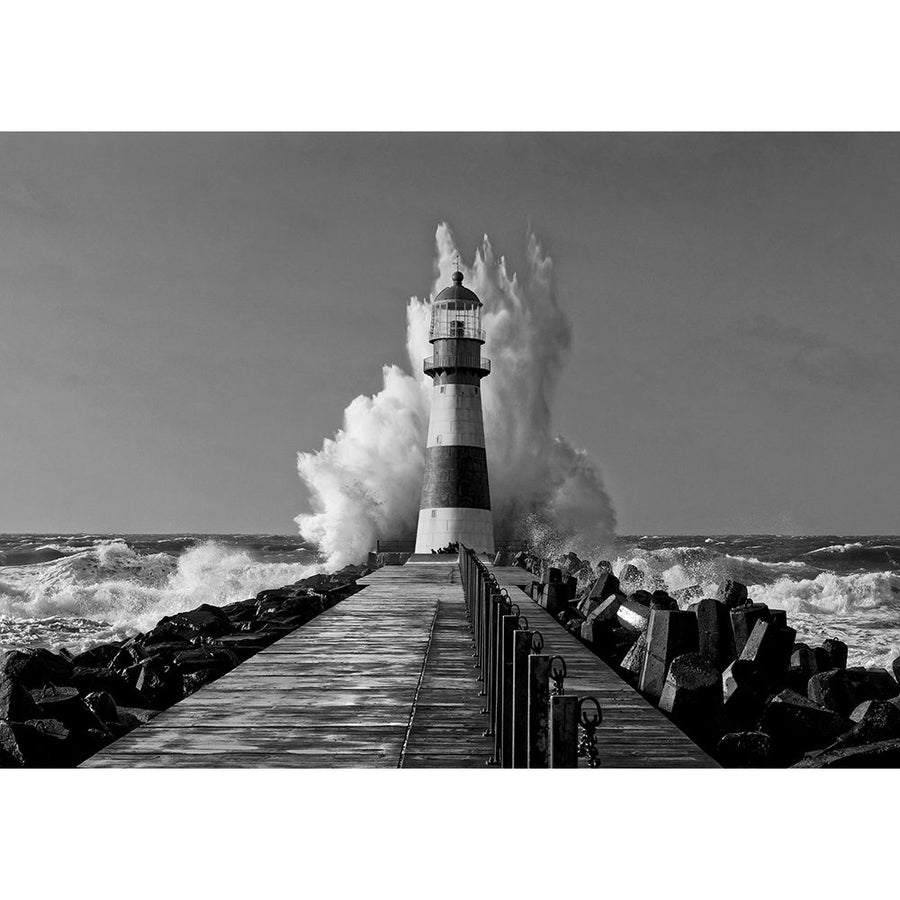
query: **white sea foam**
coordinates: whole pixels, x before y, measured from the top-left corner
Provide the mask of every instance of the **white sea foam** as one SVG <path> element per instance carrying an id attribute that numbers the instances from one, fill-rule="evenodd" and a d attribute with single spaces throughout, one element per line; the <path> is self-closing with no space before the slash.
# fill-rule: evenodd
<path id="1" fill-rule="evenodd" d="M 463 266 L 466 284 L 484 301 L 485 354 L 493 359 L 492 374 L 482 384 L 495 533 L 512 536 L 529 515 L 538 511 L 556 532 L 568 534 L 573 548 L 597 547 L 612 536 L 616 518 L 597 469 L 585 452 L 577 449 L 555 432 L 551 416 L 558 377 L 568 355 L 572 327 L 557 300 L 551 262 L 532 235 L 528 244 L 528 266 L 524 279 L 509 273 L 504 257 L 496 258 L 486 235 L 471 268 Z M 384 367 L 384 388 L 372 397 L 358 396 L 346 409 L 342 429 L 318 451 L 298 454 L 298 471 L 309 492 L 311 511 L 296 518 L 302 537 L 315 543 L 331 567 L 362 560 L 378 539 L 414 534 L 420 495 L 430 397 L 430 381 L 422 372 L 422 360 L 432 352 L 428 342 L 429 302 L 412 297 L 407 307 L 407 348 L 413 377 L 394 366 Z M 438 227 L 435 292 L 449 283 L 457 248 L 446 223 Z"/>
<path id="2" fill-rule="evenodd" d="M 0 568 L 0 644 L 11 644 L 15 635 L 27 635 L 32 630 L 59 634 L 59 642 L 72 646 L 152 627 L 161 618 L 205 603 L 220 605 L 251 597 L 263 589 L 290 583 L 322 570 L 319 563 L 260 562 L 245 551 L 206 542 L 186 550 L 176 558 L 164 553 L 139 554 L 123 541 L 108 541 L 51 562 Z M 67 629 L 71 638 L 62 639 Z"/>
<path id="3" fill-rule="evenodd" d="M 811 551 L 806 555 L 825 554 L 839 554 L 852 552 L 854 550 L 863 549 L 863 542 L 852 542 L 838 545 L 832 545 L 820 548 Z"/>

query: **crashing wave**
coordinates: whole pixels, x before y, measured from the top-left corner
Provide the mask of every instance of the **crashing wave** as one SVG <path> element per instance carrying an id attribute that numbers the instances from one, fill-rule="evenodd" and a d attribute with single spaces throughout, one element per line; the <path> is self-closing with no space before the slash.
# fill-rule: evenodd
<path id="1" fill-rule="evenodd" d="M 95 630 L 109 638 L 151 628 L 160 618 L 207 603 L 217 606 L 251 597 L 263 589 L 290 583 L 323 570 L 317 562 L 261 562 L 245 551 L 205 542 L 186 550 L 177 558 L 164 553 L 139 554 L 124 541 L 103 541 L 95 546 L 53 561 L 23 566 L 10 566 L 0 569 L 0 645 L 15 645 L 17 636 L 36 628 L 40 619 L 44 630 L 57 634 L 56 643 L 71 647 L 97 640 Z M 76 629 L 82 639 L 76 640 L 66 632 L 77 619 L 97 627 Z M 58 627 L 52 625 L 54 618 L 61 623 Z"/>

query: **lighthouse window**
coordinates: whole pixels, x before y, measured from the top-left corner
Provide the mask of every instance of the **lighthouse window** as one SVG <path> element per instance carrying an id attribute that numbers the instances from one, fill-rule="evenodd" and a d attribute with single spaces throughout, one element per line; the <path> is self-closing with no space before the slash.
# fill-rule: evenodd
<path id="1" fill-rule="evenodd" d="M 474 391 L 474 395 L 477 396 L 478 396 L 478 388 L 475 388 Z"/>
<path id="2" fill-rule="evenodd" d="M 441 395 L 445 393 L 445 386 L 441 386 L 440 391 Z"/>

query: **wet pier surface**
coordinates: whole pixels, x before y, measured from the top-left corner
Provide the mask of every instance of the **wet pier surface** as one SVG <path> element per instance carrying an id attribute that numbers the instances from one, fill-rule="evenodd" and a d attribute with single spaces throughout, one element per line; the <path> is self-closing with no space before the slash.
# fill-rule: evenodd
<path id="1" fill-rule="evenodd" d="M 484 767 L 494 741 L 484 736 L 485 724 L 456 558 L 414 557 L 407 565 L 383 567 L 360 581 L 366 587 L 84 762 L 82 767 L 433 767 Z M 492 570 L 545 639 L 545 653 L 564 655 L 568 670 L 566 693 L 594 695 L 603 707 L 604 719 L 596 737 L 603 767 L 704 767 L 716 764 L 668 720 L 518 588 L 533 577 L 522 569 Z"/>

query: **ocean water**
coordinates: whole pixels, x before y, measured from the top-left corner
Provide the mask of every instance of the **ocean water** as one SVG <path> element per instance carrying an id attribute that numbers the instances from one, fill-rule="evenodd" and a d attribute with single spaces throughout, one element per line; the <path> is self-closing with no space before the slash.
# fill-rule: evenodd
<path id="1" fill-rule="evenodd" d="M 27 646 L 67 647 L 73 651 L 152 627 L 161 617 L 205 603 L 220 605 L 250 597 L 263 589 L 284 585 L 324 569 L 314 549 L 298 537 L 274 535 L 20 535 L 0 535 L 0 647 Z M 848 642 L 851 664 L 888 666 L 900 652 L 900 536 L 660 536 L 620 537 L 607 552 L 617 573 L 629 562 L 643 570 L 651 581 L 670 590 L 700 585 L 705 595 L 713 595 L 719 582 L 730 577 L 748 584 L 751 599 L 784 609 L 800 640 L 816 643 L 831 635 Z"/>
<path id="2" fill-rule="evenodd" d="M 205 603 L 221 605 L 251 597 L 263 589 L 285 585 L 322 570 L 317 553 L 298 537 L 278 535 L 176 535 L 92 534 L 64 535 L 0 534 L 0 648 L 19 646 L 65 647 L 75 652 L 104 641 L 120 638 L 151 628 L 160 618 Z"/>

